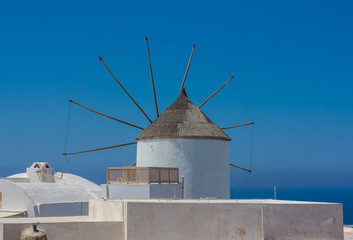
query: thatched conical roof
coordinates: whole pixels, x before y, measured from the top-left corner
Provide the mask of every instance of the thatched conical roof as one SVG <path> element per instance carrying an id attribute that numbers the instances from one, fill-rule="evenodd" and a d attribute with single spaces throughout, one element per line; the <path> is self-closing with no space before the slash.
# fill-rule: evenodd
<path id="1" fill-rule="evenodd" d="M 160 139 L 215 139 L 229 141 L 232 139 L 216 125 L 195 105 L 190 101 L 184 89 L 183 89 L 177 99 L 151 124 L 136 138 L 137 140 Z"/>

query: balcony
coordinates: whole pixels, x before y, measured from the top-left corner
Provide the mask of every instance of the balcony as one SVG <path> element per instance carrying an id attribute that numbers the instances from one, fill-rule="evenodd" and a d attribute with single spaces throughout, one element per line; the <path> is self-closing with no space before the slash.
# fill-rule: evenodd
<path id="1" fill-rule="evenodd" d="M 166 184 L 179 183 L 179 175 L 178 168 L 171 168 L 149 167 L 108 167 L 107 170 L 107 184 L 111 183 L 128 184 L 139 184 L 143 183 L 146 184 Z"/>

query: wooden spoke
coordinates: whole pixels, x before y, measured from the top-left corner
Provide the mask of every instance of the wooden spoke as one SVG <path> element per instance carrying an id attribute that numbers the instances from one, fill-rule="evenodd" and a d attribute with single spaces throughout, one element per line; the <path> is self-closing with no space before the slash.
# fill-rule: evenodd
<path id="1" fill-rule="evenodd" d="M 159 117 L 159 113 L 158 108 L 156 95 L 154 82 L 152 68 L 150 56 L 150 54 L 148 40 L 147 36 L 146 35 L 146 40 L 147 50 L 149 62 L 150 71 L 152 84 L 154 97 L 156 111 L 157 117 Z"/>
<path id="2" fill-rule="evenodd" d="M 108 71 L 114 79 L 119 85 L 128 96 L 135 104 L 140 110 L 148 120 L 152 123 L 152 121 L 143 110 L 139 105 L 132 97 L 123 86 L 117 79 L 105 63 L 101 57 L 98 58 L 102 61 L 102 62 Z"/>
<path id="3" fill-rule="evenodd" d="M 209 97 L 198 107 L 200 108 L 206 103 L 215 95 L 228 84 L 229 81 L 234 78 L 234 75 L 230 77 L 220 88 Z"/>
<path id="4" fill-rule="evenodd" d="M 184 87 L 185 81 L 188 73 L 192 58 L 194 51 L 196 45 L 194 43 L 191 54 L 187 67 L 184 77 L 180 90 L 179 94 L 179 96 L 181 92 Z"/>
<path id="5" fill-rule="evenodd" d="M 106 115 L 98 112 L 89 108 L 86 107 L 72 100 L 68 100 L 71 102 L 79 106 L 80 106 L 80 107 L 92 112 L 105 117 L 124 124 L 134 127 L 139 129 L 144 130 L 143 128 L 137 126 L 126 122 L 112 117 Z"/>
<path id="6" fill-rule="evenodd" d="M 115 148 L 119 147 L 126 146 L 138 143 L 136 142 L 131 142 L 133 143 L 129 143 L 118 145 L 112 146 L 100 148 L 89 150 L 76 152 L 68 153 L 63 153 L 63 155 L 69 155 L 78 154 L 91 152 L 103 150 Z"/>
<path id="7" fill-rule="evenodd" d="M 229 163 L 229 165 L 234 167 L 248 172 L 250 173 L 253 171 L 240 167 L 233 164 Z"/>
<path id="8" fill-rule="evenodd" d="M 246 126 L 251 125 L 256 123 L 254 122 L 250 122 L 250 123 L 238 125 L 229 127 L 221 128 L 223 130 L 235 128 Z"/>

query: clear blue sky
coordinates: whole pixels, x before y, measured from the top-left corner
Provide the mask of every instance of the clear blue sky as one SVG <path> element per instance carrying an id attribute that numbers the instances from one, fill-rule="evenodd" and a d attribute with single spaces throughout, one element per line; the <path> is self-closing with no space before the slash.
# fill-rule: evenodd
<path id="1" fill-rule="evenodd" d="M 353 1 L 99 1 L 2 1 L 0 5 L 0 51 L 0 113 L 1 176 L 21 172 L 34 161 L 48 161 L 59 171 L 70 171 L 63 157 L 69 98 L 107 114 L 145 127 L 148 123 L 110 77 L 100 62 L 80 89 L 81 84 L 100 56 L 104 56 L 135 41 L 142 40 L 134 46 L 109 55 L 104 58 L 114 72 L 151 117 L 155 116 L 151 86 L 146 61 L 146 51 L 143 39 L 146 35 L 152 38 L 195 43 L 233 74 L 242 92 L 256 125 L 254 130 L 253 173 L 248 177 L 247 186 L 340 186 L 353 187 L 353 19 Z M 139 132 L 72 106 L 67 151 L 75 151 L 107 146 L 133 141 Z M 191 50 L 191 46 L 150 40 L 151 55 L 160 109 L 164 109 L 176 98 Z M 199 104 L 230 77 L 196 48 L 185 88 L 192 101 Z M 105 167 L 129 165 L 135 161 L 135 146 L 68 158 L 75 172 L 99 183 L 104 182 Z M 220 127 L 250 122 L 233 81 L 202 109 Z M 231 162 L 249 168 L 251 127 L 227 131 L 233 139 L 231 146 Z M 232 168 L 232 187 L 236 188 L 247 174 Z"/>

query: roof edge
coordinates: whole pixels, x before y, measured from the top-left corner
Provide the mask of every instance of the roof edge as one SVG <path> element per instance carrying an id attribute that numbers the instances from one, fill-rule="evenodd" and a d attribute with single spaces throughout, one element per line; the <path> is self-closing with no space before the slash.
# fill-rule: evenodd
<path id="1" fill-rule="evenodd" d="M 196 139 L 213 140 L 218 140 L 229 141 L 233 140 L 231 138 L 219 137 L 212 137 L 194 136 L 182 136 L 178 137 L 172 136 L 158 136 L 154 137 L 150 137 L 136 138 L 137 141 L 151 140 L 160 139 Z"/>

